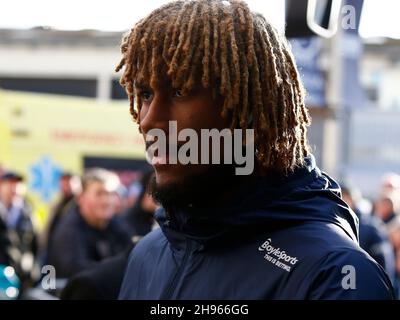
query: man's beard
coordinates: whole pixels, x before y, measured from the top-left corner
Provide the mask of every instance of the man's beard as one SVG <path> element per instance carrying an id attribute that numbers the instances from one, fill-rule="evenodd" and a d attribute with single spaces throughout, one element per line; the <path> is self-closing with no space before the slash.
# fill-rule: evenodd
<path id="1" fill-rule="evenodd" d="M 165 186 L 161 186 L 157 185 L 156 178 L 153 178 L 151 184 L 151 193 L 154 199 L 164 207 L 168 211 L 173 208 L 198 207 L 200 208 L 217 205 L 224 201 L 224 196 L 231 190 L 238 186 L 244 177 L 235 175 L 235 165 L 211 165 L 205 172 L 188 176 L 178 183 L 172 183 Z"/>

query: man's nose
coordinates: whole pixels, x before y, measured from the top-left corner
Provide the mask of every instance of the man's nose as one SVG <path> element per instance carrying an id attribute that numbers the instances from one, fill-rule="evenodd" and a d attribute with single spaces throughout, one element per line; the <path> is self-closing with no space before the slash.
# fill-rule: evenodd
<path id="1" fill-rule="evenodd" d="M 168 102 L 164 95 L 156 92 L 153 98 L 148 106 L 144 107 L 143 105 L 140 115 L 140 126 L 142 133 L 146 134 L 149 130 L 154 129 L 160 129 L 167 133 L 168 129 L 168 123 L 170 119 L 170 116 Z"/>

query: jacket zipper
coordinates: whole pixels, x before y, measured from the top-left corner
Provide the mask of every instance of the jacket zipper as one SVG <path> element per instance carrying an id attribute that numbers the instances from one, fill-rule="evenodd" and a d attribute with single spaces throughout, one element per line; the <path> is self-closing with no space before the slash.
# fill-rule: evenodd
<path id="1" fill-rule="evenodd" d="M 185 252 L 183 257 L 182 262 L 175 274 L 172 280 L 168 286 L 163 292 L 160 299 L 163 300 L 170 300 L 173 293 L 176 288 L 179 279 L 180 279 L 185 267 L 191 251 L 191 242 L 187 240 L 187 246 L 186 244 Z"/>

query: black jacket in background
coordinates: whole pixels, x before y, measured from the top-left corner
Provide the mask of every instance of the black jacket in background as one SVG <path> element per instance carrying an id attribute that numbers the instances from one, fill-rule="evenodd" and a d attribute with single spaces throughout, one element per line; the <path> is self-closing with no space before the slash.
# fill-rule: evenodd
<path id="1" fill-rule="evenodd" d="M 9 265 L 10 263 L 10 258 L 8 254 L 9 245 L 10 245 L 7 235 L 7 228 L 3 220 L 0 217 L 0 264 L 3 265 Z"/>
<path id="2" fill-rule="evenodd" d="M 105 260 L 94 265 L 89 269 L 81 272 L 72 277 L 68 282 L 61 295 L 61 300 L 113 300 L 117 299 L 122 282 L 130 251 L 135 243 L 132 242 L 131 246 L 124 252 L 114 257 Z M 150 212 L 143 210 L 141 206 L 141 201 L 138 201 L 134 206 L 128 209 L 118 218 L 120 222 L 126 230 L 131 238 L 137 241 L 151 231 L 154 221 L 154 214 Z"/>
<path id="3" fill-rule="evenodd" d="M 143 237 L 152 230 L 153 225 L 155 221 L 154 217 L 154 213 L 147 211 L 143 210 L 141 206 L 141 201 L 138 201 L 133 207 L 129 208 L 122 214 L 120 218 L 122 223 L 129 234 L 131 238 L 137 236 Z"/>
<path id="4" fill-rule="evenodd" d="M 128 248 L 128 249 L 121 253 L 96 264 L 89 269 L 79 273 L 70 279 L 61 294 L 61 300 L 116 300 L 121 286 L 131 247 Z"/>
<path id="5" fill-rule="evenodd" d="M 395 257 L 394 252 L 383 223 L 376 217 L 363 214 L 357 210 L 354 210 L 359 219 L 359 242 L 361 247 L 377 262 L 384 268 L 392 283 L 394 283 L 396 275 L 395 266 Z"/>
<path id="6" fill-rule="evenodd" d="M 67 278 L 79 272 L 89 268 L 97 262 L 101 261 L 106 258 L 116 255 L 126 249 L 130 243 L 129 237 L 116 220 L 112 219 L 108 226 L 103 230 L 98 230 L 88 225 L 80 214 L 78 206 L 74 204 L 58 224 L 54 232 L 51 245 L 49 243 L 49 249 L 48 264 L 55 266 L 57 278 Z"/>
<path id="7" fill-rule="evenodd" d="M 46 260 L 49 254 L 50 246 L 53 242 L 53 237 L 56 229 L 61 220 L 66 214 L 69 210 L 69 207 L 74 204 L 74 198 L 71 194 L 71 196 L 63 196 L 55 206 L 52 212 L 47 228 L 46 235 L 44 252 Z"/>

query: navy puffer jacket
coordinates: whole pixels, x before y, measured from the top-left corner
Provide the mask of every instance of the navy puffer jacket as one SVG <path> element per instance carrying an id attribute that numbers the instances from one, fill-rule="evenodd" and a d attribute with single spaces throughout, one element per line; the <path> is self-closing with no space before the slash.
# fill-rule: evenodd
<path id="1" fill-rule="evenodd" d="M 315 166 L 314 157 L 307 158 L 307 165 L 284 178 L 274 179 L 259 178 L 256 182 L 242 186 L 233 197 L 230 207 L 205 209 L 189 208 L 168 214 L 162 209 L 155 214 L 161 228 L 152 232 L 140 241 L 131 254 L 120 293 L 120 299 L 314 299 L 390 299 L 394 297 L 391 283 L 384 271 L 358 244 L 358 219 L 341 198 L 338 184 Z"/>

